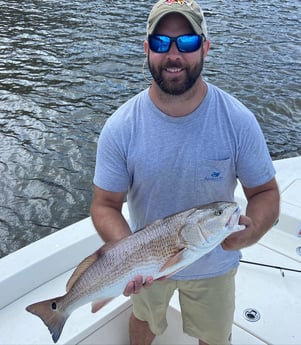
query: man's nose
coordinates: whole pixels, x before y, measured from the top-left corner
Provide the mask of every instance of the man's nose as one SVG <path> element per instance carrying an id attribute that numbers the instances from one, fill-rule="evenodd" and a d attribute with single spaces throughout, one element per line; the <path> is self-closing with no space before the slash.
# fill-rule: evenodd
<path id="1" fill-rule="evenodd" d="M 168 53 L 172 55 L 173 54 L 179 54 L 180 52 L 177 47 L 176 42 L 172 42 L 171 46 L 168 52 Z"/>

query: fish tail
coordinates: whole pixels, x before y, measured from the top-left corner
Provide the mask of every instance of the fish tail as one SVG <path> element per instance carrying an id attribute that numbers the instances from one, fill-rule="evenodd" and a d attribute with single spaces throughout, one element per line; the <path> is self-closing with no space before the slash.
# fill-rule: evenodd
<path id="1" fill-rule="evenodd" d="M 59 310 L 58 305 L 59 300 L 63 297 L 56 298 L 35 303 L 26 307 L 27 311 L 41 318 L 41 319 L 45 324 L 48 328 L 52 336 L 54 343 L 58 341 L 65 323 L 68 318 L 70 314 L 63 310 Z"/>

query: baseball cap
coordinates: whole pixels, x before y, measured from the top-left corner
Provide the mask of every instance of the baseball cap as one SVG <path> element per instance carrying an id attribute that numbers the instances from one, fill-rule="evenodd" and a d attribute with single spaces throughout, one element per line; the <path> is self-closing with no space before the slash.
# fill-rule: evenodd
<path id="1" fill-rule="evenodd" d="M 178 13 L 183 15 L 189 21 L 193 28 L 196 34 L 203 35 L 207 38 L 207 30 L 206 23 L 203 12 L 201 8 L 196 1 L 192 0 L 159 0 L 153 7 L 149 15 L 147 23 L 147 35 L 151 35 L 154 31 L 157 25 L 162 18 L 166 15 L 172 13 Z"/>

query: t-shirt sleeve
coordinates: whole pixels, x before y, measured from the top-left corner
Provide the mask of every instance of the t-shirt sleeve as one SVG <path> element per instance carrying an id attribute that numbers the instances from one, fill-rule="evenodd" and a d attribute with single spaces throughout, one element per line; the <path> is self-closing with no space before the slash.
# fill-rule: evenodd
<path id="1" fill-rule="evenodd" d="M 95 172 L 93 181 L 95 185 L 102 189 L 114 192 L 127 192 L 130 180 L 127 168 L 126 159 L 126 154 L 123 147 L 122 142 L 118 133 L 114 133 L 108 121 L 103 128 L 98 141 L 96 159 Z"/>
<path id="2" fill-rule="evenodd" d="M 245 126 L 244 130 L 240 131 L 240 147 L 237 160 L 237 175 L 242 185 L 248 188 L 256 187 L 264 184 L 271 180 L 275 175 L 275 171 L 265 139 L 260 127 L 253 113 L 249 118 L 248 126 Z"/>

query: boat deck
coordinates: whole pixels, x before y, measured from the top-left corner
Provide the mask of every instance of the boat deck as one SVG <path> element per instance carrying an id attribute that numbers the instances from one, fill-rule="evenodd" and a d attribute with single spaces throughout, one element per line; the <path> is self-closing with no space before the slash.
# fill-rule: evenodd
<path id="1" fill-rule="evenodd" d="M 41 320 L 25 311 L 26 306 L 36 301 L 64 294 L 65 285 L 73 269 L 81 259 L 91 253 L 101 245 L 101 241 L 93 228 L 90 217 L 12 254 L 0 259 L 0 287 L 1 291 L 0 308 L 0 344 L 52 344 L 51 336 Z M 237 278 L 235 323 L 233 329 L 233 344 L 290 344 L 301 345 L 300 321 L 301 317 L 301 273 L 243 263 L 239 267 Z M 292 269 L 301 270 L 301 199 L 301 180 L 298 176 L 301 171 L 301 159 L 294 162 L 279 161 L 275 163 L 278 174 L 278 179 L 282 194 L 282 207 L 280 221 L 259 243 L 242 251 L 244 260 Z M 120 295 L 94 315 L 90 313 L 90 305 L 85 305 L 74 312 L 68 320 L 58 344 L 128 344 L 128 320 L 131 310 L 131 300 Z M 176 293 L 172 299 L 168 313 L 169 327 L 164 335 L 157 337 L 154 344 L 197 344 L 196 340 L 183 334 L 178 300 Z M 288 164 L 293 164 L 295 173 L 284 176 Z M 237 199 L 242 205 L 246 205 L 242 193 L 238 188 Z"/>

